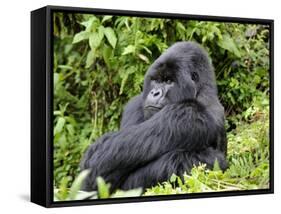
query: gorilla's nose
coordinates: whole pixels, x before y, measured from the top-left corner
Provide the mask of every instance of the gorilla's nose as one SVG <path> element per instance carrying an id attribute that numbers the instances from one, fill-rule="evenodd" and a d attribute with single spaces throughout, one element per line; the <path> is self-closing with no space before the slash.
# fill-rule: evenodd
<path id="1" fill-rule="evenodd" d="M 162 97 L 163 92 L 161 88 L 156 88 L 158 89 L 152 89 L 150 93 L 150 95 L 152 99 L 158 99 Z"/>

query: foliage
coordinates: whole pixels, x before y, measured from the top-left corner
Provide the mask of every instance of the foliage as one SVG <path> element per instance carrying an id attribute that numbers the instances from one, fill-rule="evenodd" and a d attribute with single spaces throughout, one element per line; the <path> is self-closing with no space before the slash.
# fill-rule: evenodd
<path id="1" fill-rule="evenodd" d="M 217 190 L 231 188 L 258 188 L 268 186 L 268 136 L 261 130 L 268 131 L 268 113 L 263 110 L 268 109 L 269 95 L 269 37 L 268 26 L 262 25 L 185 20 L 110 16 L 95 16 L 87 14 L 54 13 L 53 37 L 54 49 L 54 156 L 54 186 L 59 192 L 59 199 L 71 199 L 76 192 L 68 193 L 73 185 L 77 185 L 74 181 L 78 175 L 81 156 L 89 144 L 106 132 L 118 130 L 123 107 L 130 99 L 141 91 L 145 72 L 157 57 L 174 42 L 190 40 L 195 41 L 203 45 L 210 55 L 215 69 L 220 99 L 225 108 L 227 121 L 226 125 L 229 143 L 228 155 L 230 166 L 226 172 L 204 170 L 204 166 L 194 168 L 191 175 L 185 175 L 183 183 L 191 192 L 201 188 L 197 186 L 193 188 L 191 183 L 186 184 L 185 177 L 194 179 L 194 186 L 199 181 L 212 190 Z M 209 177 L 217 177 L 221 187 L 216 189 L 214 181 Z M 167 190 L 163 183 L 160 188 L 159 192 Z M 159 190 L 151 188 L 146 194 Z M 173 185 L 167 181 L 167 185 Z M 103 197 L 111 197 L 107 194 Z"/>
<path id="2" fill-rule="evenodd" d="M 109 193 L 110 184 L 106 184 L 104 180 L 100 177 L 97 178 L 97 181 L 98 191 L 87 192 L 83 191 L 80 191 L 83 180 L 85 179 L 89 172 L 88 170 L 83 170 L 77 177 L 70 188 L 69 189 L 65 186 L 64 182 L 57 190 L 55 187 L 54 192 L 54 201 L 60 201 L 75 200 L 96 199 L 116 198 L 121 197 L 135 197 L 140 196 L 142 192 L 142 188 L 133 189 L 126 191 L 119 190 L 112 194 Z"/>

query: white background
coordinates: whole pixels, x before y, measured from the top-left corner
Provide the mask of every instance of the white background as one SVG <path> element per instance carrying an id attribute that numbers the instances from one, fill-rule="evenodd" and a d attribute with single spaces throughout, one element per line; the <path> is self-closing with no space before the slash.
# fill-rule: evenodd
<path id="1" fill-rule="evenodd" d="M 223 0 L 170 0 L 166 2 L 162 0 L 59 0 L 2 0 L 1 4 L 0 19 L 0 74 L 1 79 L 0 88 L 1 97 L 0 110 L 0 124 L 1 128 L 0 149 L 0 213 L 7 213 L 40 213 L 93 213 L 193 213 L 267 213 L 271 212 L 276 213 L 281 212 L 280 177 L 280 146 L 279 142 L 281 138 L 280 125 L 276 122 L 280 120 L 280 95 L 280 69 L 281 51 L 280 47 L 281 29 L 280 23 L 281 19 L 279 0 L 235 0 L 231 1 Z M 275 195 L 269 195 L 247 196 L 171 201 L 136 203 L 79 207 L 46 209 L 29 202 L 30 158 L 30 11 L 46 5 L 79 6 L 83 7 L 136 10 L 166 12 L 193 14 L 227 16 L 275 19 L 275 146 Z"/>

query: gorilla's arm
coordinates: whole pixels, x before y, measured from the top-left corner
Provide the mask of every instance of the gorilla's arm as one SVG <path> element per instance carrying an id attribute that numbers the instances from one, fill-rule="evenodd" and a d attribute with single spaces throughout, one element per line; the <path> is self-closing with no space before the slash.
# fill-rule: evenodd
<path id="1" fill-rule="evenodd" d="M 216 149 L 210 147 L 204 150 L 196 152 L 188 152 L 184 150 L 177 150 L 165 153 L 165 154 L 156 160 L 148 163 L 148 164 L 130 173 L 130 174 L 122 185 L 121 189 L 125 190 L 137 188 L 139 187 L 148 188 L 162 182 L 169 180 L 172 174 L 176 174 L 182 178 L 184 173 L 190 171 L 194 165 L 199 165 L 199 163 L 203 163 L 207 165 L 207 169 L 208 168 L 212 169 L 215 161 L 217 160 L 221 169 L 224 170 L 228 167 L 223 152 L 217 149 Z"/>
<path id="2" fill-rule="evenodd" d="M 174 104 L 168 105 L 149 119 L 139 124 L 128 127 L 118 132 L 101 137 L 96 143 L 91 145 L 84 157 L 81 166 L 82 169 L 90 168 L 91 172 L 85 183 L 84 189 L 89 190 L 96 189 L 96 176 L 102 176 L 107 182 L 111 183 L 112 189 L 119 188 L 130 172 L 158 159 L 166 153 L 176 150 L 183 150 L 189 152 L 201 151 L 210 146 L 216 141 L 217 137 L 213 133 L 219 133 L 218 130 L 221 125 L 217 124 L 208 110 L 195 100 L 189 100 L 178 104 Z"/>

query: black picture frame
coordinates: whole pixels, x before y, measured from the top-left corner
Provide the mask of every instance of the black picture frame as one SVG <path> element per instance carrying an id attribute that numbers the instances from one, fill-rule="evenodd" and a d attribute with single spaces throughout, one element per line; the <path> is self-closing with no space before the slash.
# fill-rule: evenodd
<path id="1" fill-rule="evenodd" d="M 83 8 L 75 7 L 47 6 L 31 12 L 31 202 L 47 207 L 77 206 L 83 205 L 106 204 L 134 202 L 186 199 L 245 195 L 266 194 L 274 192 L 274 144 L 273 139 L 274 133 L 274 108 L 274 93 L 273 89 L 274 77 L 274 21 L 267 19 L 258 19 L 231 17 L 208 16 L 165 13 L 116 10 Z M 100 15 L 120 15 L 144 17 L 190 19 L 221 22 L 231 22 L 255 24 L 266 24 L 270 26 L 270 119 L 270 184 L 269 189 L 220 192 L 183 194 L 177 195 L 153 196 L 107 199 L 91 200 L 54 202 L 53 199 L 53 153 L 53 108 L 53 80 L 52 69 L 53 63 L 52 58 L 53 54 L 52 37 L 52 12 L 63 12 L 86 13 Z"/>

